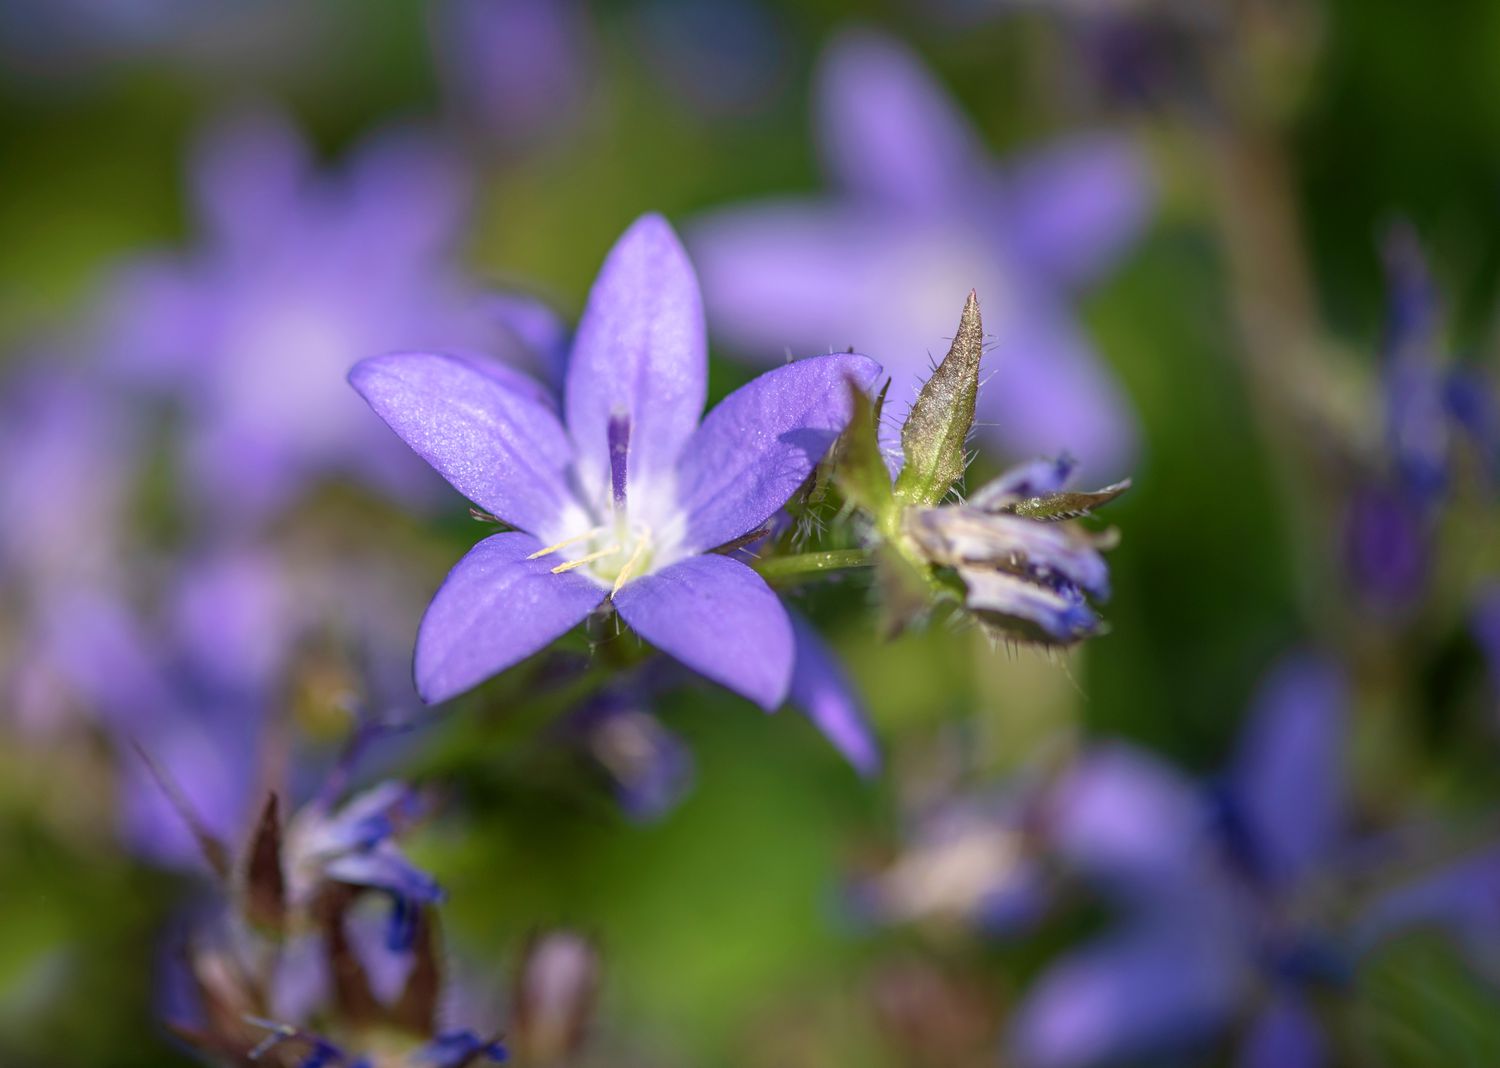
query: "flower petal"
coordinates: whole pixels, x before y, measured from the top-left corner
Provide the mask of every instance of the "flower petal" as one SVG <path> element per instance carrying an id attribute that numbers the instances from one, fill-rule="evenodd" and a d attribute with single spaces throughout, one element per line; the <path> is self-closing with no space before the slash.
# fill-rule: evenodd
<path id="1" fill-rule="evenodd" d="M 1193 921 L 1182 912 L 1138 922 L 1069 955 L 1041 976 L 1016 1012 L 1013 1040 L 1018 1062 L 1037 1068 L 1080 1068 L 1134 1057 L 1158 1064 L 1150 1055 L 1188 1047 L 1199 1042 L 1228 1020 L 1239 984 L 1234 958 L 1210 927 Z"/>
<path id="2" fill-rule="evenodd" d="M 868 776 L 879 770 L 880 754 L 858 695 L 839 661 L 810 623 L 796 612 L 789 612 L 795 643 L 795 662 L 789 697 L 860 774 Z"/>
<path id="3" fill-rule="evenodd" d="M 1054 849 L 1070 864 L 1115 891 L 1152 898 L 1163 888 L 1193 883 L 1202 864 L 1201 844 L 1206 827 L 1204 806 L 1196 788 L 1173 769 L 1145 753 L 1122 745 L 1100 747 L 1086 754 L 1060 783 L 1053 801 L 1049 835 Z"/>
<path id="4" fill-rule="evenodd" d="M 894 378 L 892 401 L 906 402 L 948 346 L 946 338 L 970 288 L 979 291 L 989 329 L 1007 318 L 1014 282 L 985 235 L 938 222 L 894 216 L 873 206 L 785 198 L 714 212 L 696 219 L 689 235 L 715 334 L 760 363 L 781 364 L 789 352 L 830 352 L 852 347 L 878 361 Z"/>
<path id="5" fill-rule="evenodd" d="M 607 425 L 622 415 L 629 420 L 628 470 L 631 487 L 669 475 L 683 447 L 696 429 L 706 398 L 707 355 L 703 310 L 697 279 L 687 255 L 668 223 L 657 214 L 639 218 L 612 248 L 594 284 L 576 334 L 566 379 L 565 408 L 567 425 L 577 449 L 577 466 L 585 491 L 607 500 L 610 467 Z"/>
<path id="6" fill-rule="evenodd" d="M 1006 188 L 1007 235 L 1014 243 L 1018 256 L 1032 269 L 1045 273 L 1054 283 L 1075 288 L 1098 277 L 1111 267 L 1143 230 L 1152 199 L 1151 180 L 1140 152 L 1127 139 L 1110 133 L 1072 137 L 1026 157 L 1011 171 Z"/>
<path id="7" fill-rule="evenodd" d="M 453 568 L 422 619 L 416 644 L 415 671 L 417 689 L 426 702 L 435 703 L 451 698 L 534 653 L 581 622 L 604 598 L 600 587 L 577 573 L 551 574 L 552 558 L 526 559 L 543 546 L 534 538 L 518 532 L 504 532 L 481 541 Z"/>
<path id="8" fill-rule="evenodd" d="M 1106 479 L 1127 473 L 1139 444 L 1134 411 L 1118 380 L 1062 308 L 1034 292 L 1033 299 L 1006 319 L 995 321 L 995 348 L 986 356 L 987 385 L 979 392 L 977 430 L 1012 456 L 1072 454 L 1090 479 Z"/>
<path id="9" fill-rule="evenodd" d="M 525 365 L 535 369 L 537 376 L 560 393 L 564 383 L 571 337 L 571 327 L 546 302 L 528 295 L 512 292 L 493 295 L 486 304 L 501 328 L 518 342 L 524 353 Z"/>
<path id="10" fill-rule="evenodd" d="M 1388 940 L 1419 928 L 1437 931 L 1450 938 L 1484 975 L 1500 971 L 1500 850 L 1492 846 L 1379 896 L 1358 920 L 1356 940 L 1363 952 L 1375 951 Z"/>
<path id="11" fill-rule="evenodd" d="M 1326 1040 L 1308 1005 L 1298 996 L 1283 992 L 1276 995 L 1254 1020 L 1237 1059 L 1237 1068 L 1319 1068 L 1326 1063 Z"/>
<path id="12" fill-rule="evenodd" d="M 392 842 L 383 842 L 373 849 L 344 854 L 327 861 L 323 873 L 330 879 L 353 885 L 385 890 L 410 902 L 427 903 L 441 901 L 445 895 L 441 887 L 430 875 L 417 868 Z"/>
<path id="13" fill-rule="evenodd" d="M 359 362 L 349 374 L 350 383 L 405 442 L 464 495 L 501 518 L 525 530 L 545 535 L 572 498 L 564 477 L 570 461 L 569 441 L 555 415 L 539 402 L 520 393 L 468 361 L 439 354 L 408 353 L 379 356 Z"/>
<path id="14" fill-rule="evenodd" d="M 966 193 L 985 174 L 986 158 L 976 135 L 953 101 L 913 53 L 893 39 L 867 30 L 844 33 L 828 50 L 820 63 L 816 90 L 819 136 L 830 175 L 847 190 L 892 208 L 931 214 L 950 212 L 967 200 Z"/>
<path id="15" fill-rule="evenodd" d="M 696 671 L 772 711 L 785 700 L 793 674 L 794 642 L 791 625 L 781 602 L 761 578 L 747 566 L 724 556 L 693 556 L 626 584 L 614 595 L 614 605 L 626 622 L 649 642 Z"/>
<path id="16" fill-rule="evenodd" d="M 296 128 L 279 112 L 249 110 L 207 130 L 200 137 L 193 151 L 191 185 L 197 213 L 202 223 L 224 250 L 258 250 L 293 219 L 312 181 L 307 147 Z"/>
<path id="17" fill-rule="evenodd" d="M 1291 656 L 1273 669 L 1256 696 L 1231 774 L 1235 815 L 1246 833 L 1254 870 L 1281 886 L 1297 879 L 1326 857 L 1335 842 L 1342 805 L 1341 753 L 1343 748 L 1346 696 L 1344 681 L 1336 666 L 1320 657 L 1305 654 Z"/>
<path id="18" fill-rule="evenodd" d="M 710 412 L 687 446 L 678 469 L 679 501 L 687 517 L 686 548 L 703 552 L 752 531 L 776 513 L 813 471 L 848 422 L 851 412 L 850 382 L 865 390 L 873 386 L 880 367 L 866 357 L 850 354 L 805 359 L 767 373 L 730 394 Z"/>

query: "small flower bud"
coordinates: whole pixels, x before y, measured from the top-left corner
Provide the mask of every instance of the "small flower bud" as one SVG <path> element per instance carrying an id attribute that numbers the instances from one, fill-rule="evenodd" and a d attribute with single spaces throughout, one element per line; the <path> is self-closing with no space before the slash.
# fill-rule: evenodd
<path id="1" fill-rule="evenodd" d="M 894 488 L 898 500 L 911 505 L 936 505 L 962 477 L 967 463 L 967 443 L 974 421 L 983 343 L 983 332 L 976 293 L 970 291 L 951 348 L 923 386 L 902 429 L 901 438 L 905 463 Z"/>
<path id="2" fill-rule="evenodd" d="M 528 947 L 519 970 L 512 1013 L 512 1045 L 522 1063 L 542 1065 L 563 1063 L 580 1048 L 590 1024 L 599 981 L 599 955 L 592 941 L 572 931 L 553 931 L 535 937 Z"/>

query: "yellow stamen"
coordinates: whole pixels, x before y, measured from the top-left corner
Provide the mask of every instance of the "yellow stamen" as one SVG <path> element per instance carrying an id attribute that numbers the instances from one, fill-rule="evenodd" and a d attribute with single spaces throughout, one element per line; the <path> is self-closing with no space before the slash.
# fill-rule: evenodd
<path id="1" fill-rule="evenodd" d="M 616 544 L 586 555 L 578 559 L 570 561 L 552 568 L 550 573 L 557 574 L 563 573 L 619 552 L 622 548 Z"/>
<path id="2" fill-rule="evenodd" d="M 589 539 L 601 533 L 604 528 L 600 526 L 564 540 L 529 555 L 526 559 L 537 559 L 554 553 L 560 550 Z"/>
<path id="3" fill-rule="evenodd" d="M 633 575 L 645 554 L 649 539 L 643 538 L 637 542 L 635 550 L 620 571 L 614 581 L 610 596 L 613 597 L 620 589 Z"/>

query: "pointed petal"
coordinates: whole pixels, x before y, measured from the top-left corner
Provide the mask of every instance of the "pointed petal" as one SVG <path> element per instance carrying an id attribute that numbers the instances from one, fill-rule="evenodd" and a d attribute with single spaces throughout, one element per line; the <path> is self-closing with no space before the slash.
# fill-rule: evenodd
<path id="1" fill-rule="evenodd" d="M 440 901 L 444 896 L 443 890 L 431 876 L 417 868 L 393 843 L 384 842 L 375 848 L 367 851 L 349 853 L 332 859 L 323 867 L 327 878 L 352 885 L 384 890 L 410 902 L 429 903 Z"/>
<path id="2" fill-rule="evenodd" d="M 976 134 L 946 92 L 913 53 L 891 37 L 862 30 L 845 33 L 830 46 L 820 64 L 815 91 L 819 137 L 831 176 L 846 189 L 888 207 L 919 213 L 953 212 L 984 174 L 987 161 Z"/>
<path id="3" fill-rule="evenodd" d="M 1321 1028 L 1301 997 L 1284 992 L 1275 995 L 1253 1022 L 1237 1060 L 1237 1068 L 1321 1068 L 1326 1062 L 1326 1042 Z"/>
<path id="4" fill-rule="evenodd" d="M 607 427 L 611 419 L 623 415 L 629 420 L 629 477 L 632 488 L 668 476 L 698 424 L 706 398 L 707 353 L 702 301 L 693 268 L 670 225 L 657 214 L 639 218 L 612 248 L 594 284 L 576 334 L 566 381 L 565 408 L 567 425 L 577 449 L 577 465 L 584 487 L 604 500 L 608 491 L 609 461 Z"/>
<path id="5" fill-rule="evenodd" d="M 868 390 L 880 372 L 877 364 L 859 355 L 829 355 L 799 361 L 765 374 L 730 394 L 710 412 L 685 449 L 677 472 L 681 506 L 687 517 L 686 548 L 702 552 L 726 543 L 757 528 L 780 509 L 808 477 L 847 424 L 852 412 L 849 382 Z"/>
<path id="6" fill-rule="evenodd" d="M 1012 1039 L 1018 1062 L 1036 1068 L 1080 1068 L 1138 1057 L 1155 1064 L 1151 1057 L 1198 1043 L 1229 1019 L 1238 985 L 1232 953 L 1203 926 L 1181 921 L 1181 916 L 1139 922 L 1069 955 L 1041 976 L 1015 1014 Z"/>
<path id="7" fill-rule="evenodd" d="M 1357 942 L 1366 953 L 1379 948 L 1385 941 L 1416 929 L 1433 929 L 1451 938 L 1483 974 L 1495 974 L 1500 968 L 1500 849 L 1490 847 L 1380 896 L 1361 917 L 1357 927 Z"/>
<path id="8" fill-rule="evenodd" d="M 1054 849 L 1070 864 L 1115 889 L 1129 892 L 1144 891 L 1148 899 L 1159 887 L 1185 884 L 1199 866 L 1201 845 L 1207 824 L 1202 800 L 1193 785 L 1174 770 L 1145 753 L 1122 745 L 1100 747 L 1086 754 L 1059 784 L 1052 801 L 1049 834 Z"/>
<path id="9" fill-rule="evenodd" d="M 359 362 L 349 374 L 350 383 L 405 442 L 464 495 L 497 516 L 525 530 L 545 535 L 571 500 L 564 476 L 570 461 L 569 441 L 553 412 L 467 361 L 439 354 L 408 353 L 379 356 Z"/>
<path id="10" fill-rule="evenodd" d="M 1015 244 L 1018 258 L 1059 285 L 1075 287 L 1097 278 L 1113 265 L 1144 228 L 1152 199 L 1150 176 L 1140 152 L 1125 138 L 1108 133 L 1074 137 L 1027 156 L 1011 171 L 1006 188 L 1007 234 Z"/>
<path id="11" fill-rule="evenodd" d="M 489 298 L 488 307 L 499 325 L 518 342 L 525 354 L 524 363 L 560 394 L 564 384 L 571 336 L 571 328 L 557 312 L 542 300 L 520 293 L 500 293 Z"/>
<path id="12" fill-rule="evenodd" d="M 789 612 L 795 643 L 795 663 L 789 698 L 790 702 L 801 709 L 815 725 L 861 775 L 869 776 L 878 771 L 881 762 L 878 748 L 858 695 L 838 659 L 809 622 L 795 612 Z"/>
<path id="13" fill-rule="evenodd" d="M 449 699 L 533 654 L 578 624 L 604 599 L 603 589 L 576 573 L 551 574 L 552 558 L 526 559 L 543 547 L 539 541 L 525 534 L 507 531 L 480 542 L 453 568 L 424 615 L 418 633 L 415 657 L 416 688 L 428 704 Z"/>
<path id="14" fill-rule="evenodd" d="M 1255 698 L 1230 777 L 1235 813 L 1248 837 L 1251 864 L 1267 878 L 1281 885 L 1295 880 L 1325 857 L 1335 843 L 1343 800 L 1341 767 L 1347 694 L 1341 673 L 1329 660 L 1302 653 L 1286 658 L 1269 674 Z"/>
<path id="15" fill-rule="evenodd" d="M 724 556 L 692 556 L 627 584 L 614 595 L 614 603 L 621 616 L 643 638 L 696 671 L 772 711 L 784 701 L 790 685 L 794 660 L 794 635 L 784 607 L 759 575 L 743 564 Z"/>
<path id="16" fill-rule="evenodd" d="M 690 234 L 714 332 L 759 362 L 783 363 L 787 353 L 826 352 L 853 349 L 877 360 L 894 379 L 892 400 L 905 402 L 950 345 L 954 310 L 973 289 L 984 303 L 986 329 L 997 332 L 1011 315 L 1010 306 L 1030 304 L 1015 293 L 1016 285 L 1008 267 L 996 257 L 992 243 L 972 226 L 895 216 L 875 208 L 801 200 L 777 200 L 700 216 Z"/>
<path id="17" fill-rule="evenodd" d="M 292 221 L 309 184 L 311 170 L 307 147 L 296 128 L 280 113 L 261 111 L 242 113 L 204 132 L 194 149 L 190 188 L 202 223 L 224 249 L 239 253 L 251 253 Z"/>
<path id="18" fill-rule="evenodd" d="M 399 264 L 423 262 L 455 245 L 462 231 L 471 195 L 469 176 L 458 159 L 432 131 L 412 125 L 385 129 L 360 145 L 348 168 L 343 200 L 352 248 L 376 240 L 381 261 Z"/>

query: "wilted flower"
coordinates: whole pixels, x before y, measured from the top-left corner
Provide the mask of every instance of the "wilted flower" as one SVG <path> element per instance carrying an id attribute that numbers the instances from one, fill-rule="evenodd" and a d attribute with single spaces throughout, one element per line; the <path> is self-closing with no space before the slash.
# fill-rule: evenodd
<path id="1" fill-rule="evenodd" d="M 665 220 L 649 215 L 635 222 L 611 252 L 593 289 L 574 341 L 560 420 L 540 387 L 446 355 L 416 353 L 367 358 L 349 376 L 356 389 L 408 444 L 481 508 L 520 529 L 488 537 L 455 566 L 421 622 L 415 658 L 417 688 L 430 703 L 450 698 L 534 653 L 608 603 L 642 637 L 692 668 L 770 709 L 782 703 L 793 683 L 797 642 L 786 612 L 765 582 L 745 564 L 713 550 L 739 543 L 772 517 L 812 472 L 850 417 L 849 382 L 871 386 L 879 369 L 862 355 L 832 355 L 801 360 L 765 375 L 730 395 L 698 425 L 707 385 L 702 311 L 693 269 Z"/>
<path id="2" fill-rule="evenodd" d="M 965 590 L 965 607 L 993 634 L 1050 644 L 1070 644 L 1099 632 L 1100 623 L 1087 598 L 1108 598 L 1108 571 L 1098 548 L 1109 546 L 1111 539 L 1065 522 L 1115 498 L 1129 486 L 1125 482 L 1087 495 L 1063 493 L 1073 463 L 1065 458 L 1054 462 L 1036 462 L 1015 468 L 980 489 L 966 502 L 906 512 L 904 530 L 931 563 L 954 570 Z"/>
<path id="3" fill-rule="evenodd" d="M 1108 134 L 1068 139 L 1002 170 L 988 157 L 966 120 L 915 57 L 893 40 L 861 30 L 841 36 L 825 55 L 815 88 L 822 149 L 841 195 L 837 200 L 780 202 L 716 212 L 699 221 L 689 233 L 715 329 L 746 353 L 777 360 L 784 351 L 849 345 L 872 354 L 892 373 L 897 403 L 929 367 L 929 354 L 953 294 L 975 289 L 987 295 L 995 341 L 995 386 L 982 397 L 980 433 L 1009 453 L 1024 456 L 1072 450 L 1101 469 L 1120 470 L 1130 462 L 1137 436 L 1127 400 L 1075 322 L 1069 306 L 1072 293 L 1105 272 L 1141 229 L 1149 198 L 1143 162 L 1126 142 Z"/>

